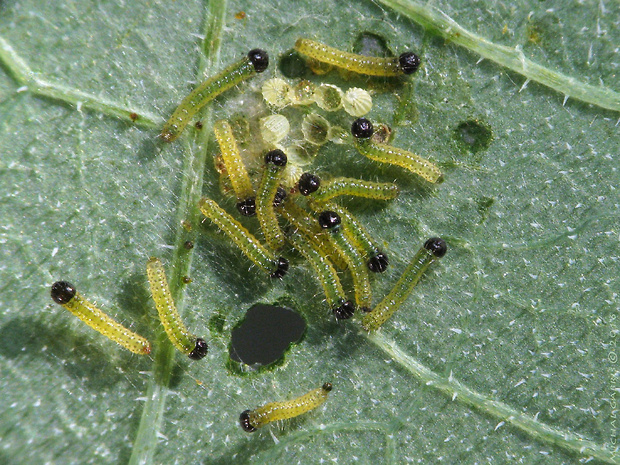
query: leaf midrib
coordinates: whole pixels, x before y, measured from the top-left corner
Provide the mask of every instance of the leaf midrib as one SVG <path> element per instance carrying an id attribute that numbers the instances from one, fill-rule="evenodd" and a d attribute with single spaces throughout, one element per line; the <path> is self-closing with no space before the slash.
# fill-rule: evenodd
<path id="1" fill-rule="evenodd" d="M 208 152 L 206 148 L 210 138 L 210 131 L 205 130 L 197 132 L 193 141 L 188 141 L 187 137 L 176 143 L 184 143 L 183 150 L 182 185 L 176 215 L 176 226 L 173 253 L 168 271 L 171 292 L 180 314 L 184 314 L 184 288 L 181 283 L 184 276 L 188 277 L 193 255 L 192 250 L 187 250 L 183 245 L 186 241 L 195 239 L 199 216 L 197 205 L 202 193 L 204 171 Z M 156 342 L 152 374 L 148 382 L 147 393 L 129 464 L 143 464 L 152 462 L 157 448 L 157 437 L 163 424 L 164 412 L 176 351 L 163 331 L 160 331 Z M 227 8 L 227 0 L 217 0 L 208 3 L 204 24 L 204 39 L 202 53 L 199 61 L 196 82 L 200 82 L 214 71 L 214 66 L 219 60 L 220 49 Z M 203 113 L 204 127 L 210 127 L 211 112 L 208 107 Z M 183 225 L 188 223 L 194 227 L 189 232 Z"/>

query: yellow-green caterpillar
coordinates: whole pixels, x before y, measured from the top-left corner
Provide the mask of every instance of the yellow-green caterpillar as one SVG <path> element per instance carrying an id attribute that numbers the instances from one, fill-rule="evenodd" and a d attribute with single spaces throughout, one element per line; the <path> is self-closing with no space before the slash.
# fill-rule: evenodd
<path id="1" fill-rule="evenodd" d="M 236 206 L 240 213 L 245 216 L 251 216 L 255 214 L 256 210 L 256 204 L 254 190 L 249 176 L 239 152 L 238 146 L 231 127 L 227 120 L 219 120 L 214 125 L 214 132 L 221 151 L 222 159 L 227 173 L 238 201 Z"/>
<path id="2" fill-rule="evenodd" d="M 361 251 L 364 259 L 369 270 L 375 273 L 381 273 L 385 271 L 389 263 L 387 255 L 379 248 L 366 230 L 354 216 L 345 208 L 334 203 L 327 203 L 322 206 L 329 210 L 336 212 L 340 217 L 343 222 L 344 231 L 350 242 L 354 243 Z"/>
<path id="3" fill-rule="evenodd" d="M 208 350 L 208 346 L 205 340 L 197 337 L 189 332 L 181 319 L 171 295 L 168 283 L 162 263 L 159 259 L 152 257 L 147 263 L 147 275 L 153 299 L 155 303 L 162 324 L 168 337 L 175 347 L 191 359 L 195 360 L 199 360 L 206 356 Z"/>
<path id="4" fill-rule="evenodd" d="M 318 214 L 318 221 L 321 227 L 329 231 L 328 237 L 333 244 L 341 253 L 347 263 L 350 272 L 353 279 L 356 303 L 360 310 L 366 312 L 370 312 L 372 301 L 372 296 L 369 277 L 361 255 L 342 230 L 340 217 L 335 211 L 326 210 Z"/>
<path id="5" fill-rule="evenodd" d="M 429 238 L 414 256 L 402 275 L 393 288 L 379 304 L 369 313 L 362 320 L 362 325 L 366 331 L 371 331 L 376 330 L 381 327 L 400 306 L 409 295 L 423 274 L 427 269 L 435 260 L 444 256 L 447 250 L 447 244 L 442 238 Z"/>
<path id="6" fill-rule="evenodd" d="M 372 138 L 373 130 L 373 126 L 371 122 L 364 118 L 359 118 L 352 123 L 351 132 L 354 137 L 356 147 L 361 154 L 372 160 L 384 163 L 400 166 L 420 176 L 429 182 L 436 183 L 443 181 L 442 173 L 436 165 L 429 161 L 411 152 L 385 144 L 380 144 L 373 142 Z"/>
<path id="7" fill-rule="evenodd" d="M 414 52 L 406 52 L 397 57 L 390 57 L 386 58 L 365 56 L 342 51 L 316 41 L 308 39 L 300 38 L 295 42 L 295 49 L 300 53 L 320 62 L 325 63 L 357 73 L 373 76 L 383 76 L 388 77 L 414 73 L 418 68 L 420 64 L 420 59 Z"/>
<path id="8" fill-rule="evenodd" d="M 89 326 L 108 338 L 134 353 L 144 355 L 151 353 L 151 345 L 145 338 L 131 331 L 118 323 L 78 293 L 75 287 L 67 281 L 58 281 L 53 284 L 51 288 L 51 296 L 53 300 L 71 312 Z"/>
<path id="9" fill-rule="evenodd" d="M 281 175 L 287 163 L 287 156 L 282 150 L 277 149 L 269 151 L 265 156 L 265 166 L 256 198 L 256 212 L 258 220 L 268 245 L 274 250 L 281 249 L 285 242 L 285 237 L 278 223 L 278 219 L 274 209 L 274 200 L 279 186 Z"/>
<path id="10" fill-rule="evenodd" d="M 202 198 L 199 203 L 199 210 L 220 228 L 241 250 L 248 258 L 264 271 L 270 274 L 271 278 L 280 278 L 284 276 L 288 270 L 289 264 L 287 259 L 283 257 L 276 258 L 274 254 L 266 249 L 252 234 L 214 201 L 206 198 Z"/>
<path id="11" fill-rule="evenodd" d="M 291 199 L 284 203 L 284 208 L 280 210 L 282 217 L 292 225 L 305 239 L 314 243 L 339 269 L 344 270 L 348 266 L 341 253 L 338 249 L 334 247 L 325 234 L 321 234 L 321 228 L 317 223 L 315 218 L 312 218 L 308 212 L 302 208 Z"/>
<path id="12" fill-rule="evenodd" d="M 241 413 L 239 420 L 240 425 L 245 432 L 253 432 L 271 422 L 292 418 L 298 416 L 316 408 L 323 404 L 327 399 L 329 393 L 332 389 L 331 383 L 324 383 L 322 387 L 311 391 L 304 395 L 290 401 L 272 402 L 253 410 L 246 410 Z"/>
<path id="13" fill-rule="evenodd" d="M 242 81 L 262 72 L 268 67 L 269 59 L 267 52 L 260 49 L 253 49 L 242 59 L 226 68 L 219 73 L 203 82 L 197 87 L 183 100 L 163 127 L 160 137 L 166 142 L 172 142 L 178 137 L 196 113 L 205 105 L 219 95 Z"/>
<path id="14" fill-rule="evenodd" d="M 303 194 L 313 188 L 304 184 L 315 181 L 308 176 L 304 177 L 303 174 L 298 184 L 301 195 L 310 195 L 313 200 L 317 202 L 326 202 L 336 197 L 347 195 L 374 199 L 383 200 L 388 200 L 396 198 L 399 193 L 398 186 L 393 183 L 387 182 L 379 182 L 367 181 L 355 178 L 341 177 L 334 178 L 326 182 L 321 182 L 320 188 L 313 193 L 307 194 Z"/>
<path id="15" fill-rule="evenodd" d="M 347 300 L 339 278 L 337 273 L 326 254 L 311 241 L 310 242 L 296 233 L 288 236 L 288 239 L 295 249 L 299 251 L 310 263 L 318 277 L 326 295 L 327 304 L 337 319 L 347 319 L 352 317 L 355 309 L 353 303 Z"/>

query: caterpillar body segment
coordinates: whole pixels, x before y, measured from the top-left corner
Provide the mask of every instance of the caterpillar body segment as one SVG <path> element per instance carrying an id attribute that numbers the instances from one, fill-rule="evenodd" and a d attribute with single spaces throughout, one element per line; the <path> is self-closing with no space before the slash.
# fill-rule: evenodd
<path id="1" fill-rule="evenodd" d="M 371 271 L 381 273 L 385 271 L 389 263 L 387 255 L 379 248 L 366 230 L 356 218 L 345 208 L 334 203 L 326 203 L 325 208 L 335 212 L 339 215 L 342 221 L 344 232 L 352 243 L 356 245 L 361 252 L 366 263 L 367 268 Z"/>
<path id="2" fill-rule="evenodd" d="M 352 242 L 342 230 L 340 217 L 336 212 L 327 210 L 320 213 L 318 219 L 319 223 L 323 229 L 328 230 L 327 236 L 332 243 L 341 253 L 347 264 L 353 280 L 356 303 L 358 308 L 362 311 L 369 312 L 372 304 L 372 295 L 368 273 L 360 253 Z"/>
<path id="3" fill-rule="evenodd" d="M 346 296 L 337 273 L 326 254 L 311 241 L 306 240 L 297 233 L 288 236 L 288 239 L 295 249 L 299 251 L 310 263 L 318 277 L 325 294 L 327 303 L 330 309 L 337 319 L 347 319 L 354 315 L 354 306 L 352 302 L 346 300 Z"/>
<path id="4" fill-rule="evenodd" d="M 293 418 L 317 408 L 325 402 L 333 386 L 329 383 L 325 383 L 321 388 L 315 389 L 302 396 L 288 401 L 272 402 L 253 410 L 246 410 L 241 413 L 239 420 L 240 425 L 245 432 L 253 432 L 271 422 Z"/>
<path id="5" fill-rule="evenodd" d="M 242 59 L 232 64 L 214 76 L 208 79 L 199 85 L 183 100 L 163 127 L 160 137 L 166 142 L 172 142 L 180 135 L 195 114 L 205 105 L 219 95 L 243 81 L 265 70 L 269 62 L 268 54 L 264 51 L 259 49 L 253 49 Z"/>
<path id="6" fill-rule="evenodd" d="M 423 274 L 433 262 L 444 256 L 447 250 L 447 246 L 444 240 L 439 238 L 431 238 L 425 242 L 424 246 L 420 248 L 414 256 L 398 281 L 393 288 L 379 304 L 369 313 L 362 320 L 362 325 L 365 330 L 370 331 L 376 330 L 384 324 L 403 303 L 410 294 Z"/>
<path id="7" fill-rule="evenodd" d="M 337 177 L 323 182 L 318 190 L 311 195 L 312 199 L 317 202 L 327 202 L 336 197 L 347 195 L 382 200 L 388 200 L 396 198 L 399 194 L 399 190 L 396 184 L 388 182 L 379 182 L 367 181 L 354 178 L 342 177 Z"/>
<path id="8" fill-rule="evenodd" d="M 429 161 L 411 152 L 399 148 L 384 144 L 377 144 L 369 140 L 356 140 L 355 145 L 359 152 L 363 155 L 372 160 L 402 167 L 415 174 L 419 175 L 427 181 L 433 183 L 441 182 L 442 178 L 442 173 L 436 165 Z"/>
<path id="9" fill-rule="evenodd" d="M 205 340 L 197 337 L 188 331 L 179 314 L 171 294 L 163 265 L 159 259 L 152 257 L 147 263 L 147 275 L 153 299 L 155 303 L 161 322 L 168 337 L 172 343 L 178 350 L 194 360 L 200 360 L 207 354 L 208 346 Z"/>
<path id="10" fill-rule="evenodd" d="M 214 201 L 210 199 L 204 198 L 199 201 L 199 207 L 200 211 L 221 229 L 251 261 L 273 278 L 280 278 L 284 276 L 288 270 L 289 263 L 287 259 L 283 257 L 276 257 L 272 252 L 268 250 L 244 227 Z"/>
<path id="11" fill-rule="evenodd" d="M 65 281 L 58 281 L 53 284 L 51 290 L 51 296 L 54 301 L 65 308 L 89 326 L 108 338 L 134 353 L 142 355 L 150 354 L 151 350 L 151 345 L 145 338 L 129 330 L 114 320 L 80 294 L 73 285 Z"/>
<path id="12" fill-rule="evenodd" d="M 363 155 L 372 160 L 402 167 L 432 183 L 438 183 L 443 181 L 443 177 L 441 172 L 437 166 L 431 162 L 411 152 L 389 145 L 376 143 L 371 139 L 373 132 L 373 126 L 371 122 L 364 118 L 359 118 L 352 123 L 351 132 L 354 137 L 356 149 Z"/>
<path id="13" fill-rule="evenodd" d="M 239 149 L 230 124 L 225 120 L 219 120 L 214 125 L 214 132 L 221 151 L 222 159 L 232 186 L 238 201 L 237 208 L 242 215 L 247 216 L 252 216 L 255 212 L 255 193 L 249 176 L 240 154 Z"/>
<path id="14" fill-rule="evenodd" d="M 397 57 L 390 57 L 386 58 L 366 56 L 343 51 L 316 41 L 308 39 L 301 38 L 296 41 L 295 48 L 298 52 L 320 62 L 361 74 L 373 76 L 380 76 L 389 77 L 413 74 L 418 68 L 420 64 L 420 60 L 418 56 L 412 52 L 406 52 Z"/>
<path id="15" fill-rule="evenodd" d="M 256 198 L 257 218 L 269 246 L 274 250 L 282 248 L 285 243 L 285 236 L 280 228 L 274 207 L 282 173 L 287 163 L 287 157 L 281 150 L 277 149 L 268 152 L 265 156 L 265 166 Z"/>
<path id="16" fill-rule="evenodd" d="M 285 202 L 284 208 L 279 211 L 283 218 L 295 228 L 305 239 L 314 243 L 329 259 L 338 269 L 345 270 L 348 266 L 341 253 L 330 241 L 326 234 L 321 234 L 322 230 L 315 220 L 311 215 L 292 200 Z"/>

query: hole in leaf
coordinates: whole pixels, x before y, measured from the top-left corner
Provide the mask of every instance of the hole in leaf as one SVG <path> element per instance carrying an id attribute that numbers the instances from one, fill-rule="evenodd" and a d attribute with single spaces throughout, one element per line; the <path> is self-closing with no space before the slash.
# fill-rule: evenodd
<path id="1" fill-rule="evenodd" d="M 208 327 L 211 333 L 220 334 L 222 333 L 225 325 L 226 320 L 224 316 L 219 314 L 216 314 L 209 319 L 208 323 Z"/>
<path id="2" fill-rule="evenodd" d="M 367 56 L 386 57 L 393 56 L 393 53 L 388 49 L 387 42 L 382 36 L 369 32 L 362 32 L 357 37 L 353 45 L 353 52 L 359 54 Z"/>
<path id="3" fill-rule="evenodd" d="M 233 329 L 229 353 L 231 360 L 249 365 L 257 365 L 262 366 L 271 364 L 281 359 L 291 344 L 299 341 L 305 332 L 306 324 L 303 318 L 296 312 L 288 308 L 262 304 L 257 304 L 250 308 L 241 324 Z"/>
<path id="4" fill-rule="evenodd" d="M 279 68 L 281 73 L 286 77 L 292 79 L 304 77 L 307 74 L 308 70 L 305 60 L 295 51 L 290 51 L 281 55 L 279 62 Z"/>
<path id="5" fill-rule="evenodd" d="M 455 131 L 455 139 L 458 141 L 473 153 L 477 153 L 488 148 L 493 139 L 493 134 L 489 125 L 478 120 L 469 120 L 459 124 Z"/>

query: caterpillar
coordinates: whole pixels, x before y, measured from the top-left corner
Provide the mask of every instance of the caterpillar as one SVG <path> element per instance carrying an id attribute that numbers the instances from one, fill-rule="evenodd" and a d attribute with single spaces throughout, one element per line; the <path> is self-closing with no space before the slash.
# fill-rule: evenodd
<path id="1" fill-rule="evenodd" d="M 338 177 L 323 183 L 320 188 L 311 196 L 313 200 L 319 202 L 326 202 L 338 196 L 342 196 L 347 195 L 382 200 L 388 200 L 396 198 L 399 193 L 399 189 L 394 183 L 386 182 L 379 182 L 367 181 L 354 178 L 342 177 Z M 300 193 L 303 195 L 308 195 L 301 192 L 301 186 L 302 180 L 300 177 Z"/>
<path id="2" fill-rule="evenodd" d="M 256 211 L 256 204 L 254 190 L 249 176 L 239 152 L 238 146 L 231 127 L 227 120 L 220 120 L 215 123 L 213 128 L 216 139 L 219 145 L 224 165 L 229 178 L 238 201 L 236 206 L 239 212 L 245 216 L 253 216 Z"/>
<path id="3" fill-rule="evenodd" d="M 268 152 L 265 156 L 265 166 L 256 198 L 257 218 L 266 240 L 269 246 L 274 250 L 281 249 L 285 242 L 285 238 L 279 226 L 277 217 L 274 208 L 274 204 L 278 190 L 281 175 L 287 163 L 287 156 L 282 150 L 276 149 Z M 277 199 L 281 203 L 281 199 Z"/>
<path id="4" fill-rule="evenodd" d="M 362 325 L 365 330 L 370 331 L 376 330 L 382 326 L 402 304 L 412 291 L 423 274 L 432 263 L 438 259 L 444 256 L 447 250 L 447 244 L 443 239 L 434 237 L 427 240 L 414 256 L 398 281 L 393 288 L 379 304 L 369 313 L 362 320 Z"/>
<path id="5" fill-rule="evenodd" d="M 206 198 L 202 198 L 199 203 L 199 208 L 203 214 L 207 217 L 221 229 L 241 250 L 245 255 L 261 269 L 269 274 L 271 278 L 282 278 L 288 270 L 289 264 L 287 259 L 283 257 L 276 257 L 273 253 L 269 251 L 245 228 L 214 201 Z"/>
<path id="6" fill-rule="evenodd" d="M 368 273 L 359 252 L 343 232 L 341 226 L 341 218 L 335 211 L 326 210 L 318 214 L 318 222 L 322 228 L 329 231 L 328 238 L 341 253 L 347 264 L 353 280 L 354 289 L 357 307 L 364 312 L 370 311 L 372 297 Z"/>
<path id="7" fill-rule="evenodd" d="M 131 331 L 115 321 L 92 303 L 82 296 L 71 283 L 64 281 L 58 281 L 53 284 L 51 288 L 51 297 L 56 303 L 61 305 L 89 326 L 108 338 L 134 353 L 145 355 L 151 353 L 151 345 L 145 338 Z"/>
<path id="8" fill-rule="evenodd" d="M 189 332 L 181 319 L 171 294 L 163 266 L 161 262 L 158 258 L 152 257 L 148 260 L 146 269 L 151 292 L 162 324 L 169 339 L 176 348 L 193 360 L 199 360 L 206 356 L 208 350 L 208 346 L 205 340 L 197 337 Z"/>
<path id="9" fill-rule="evenodd" d="M 343 221 L 344 231 L 351 242 L 358 246 L 361 251 L 366 262 L 366 266 L 371 272 L 378 273 L 384 272 L 389 264 L 389 260 L 386 254 L 378 247 L 365 229 L 349 211 L 345 208 L 333 203 L 325 203 L 324 207 L 337 213 Z"/>
<path id="10" fill-rule="evenodd" d="M 267 69 L 269 62 L 268 54 L 262 49 L 252 49 L 244 58 L 234 63 L 202 83 L 186 96 L 163 127 L 160 137 L 166 142 L 172 142 L 180 135 L 191 119 L 201 108 L 220 94 L 247 79 Z"/>
<path id="11" fill-rule="evenodd" d="M 325 253 L 325 254 L 335 266 L 343 271 L 348 266 L 341 253 L 329 240 L 326 234 L 321 234 L 321 229 L 314 218 L 311 217 L 309 213 L 291 200 L 284 203 L 284 207 L 280 212 L 283 218 L 287 221 L 307 240 L 312 242 L 321 250 Z"/>
<path id="12" fill-rule="evenodd" d="M 326 254 L 311 241 L 306 240 L 298 234 L 293 234 L 287 237 L 292 246 L 301 253 L 310 263 L 318 277 L 325 294 L 328 306 L 337 319 L 347 319 L 352 317 L 355 309 L 353 303 L 347 300 L 339 278 L 337 273 Z"/>
<path id="13" fill-rule="evenodd" d="M 316 41 L 308 39 L 300 38 L 295 42 L 295 50 L 300 53 L 320 62 L 325 63 L 357 73 L 373 76 L 383 76 L 387 77 L 414 74 L 420 66 L 420 59 L 414 52 L 407 52 L 403 53 L 398 57 L 390 57 L 386 58 L 365 56 L 342 51 Z"/>
<path id="14" fill-rule="evenodd" d="M 429 161 L 411 152 L 391 146 L 391 145 L 375 143 L 371 138 L 374 130 L 371 122 L 364 118 L 359 118 L 352 123 L 351 132 L 355 140 L 355 146 L 361 154 L 372 160 L 380 162 L 399 166 L 408 170 L 420 176 L 429 182 L 436 183 L 443 181 L 442 173 L 436 165 Z"/>
<path id="15" fill-rule="evenodd" d="M 302 396 L 288 401 L 272 402 L 253 410 L 246 410 L 241 413 L 239 419 L 240 425 L 244 431 L 251 433 L 271 422 L 292 418 L 298 416 L 316 408 L 323 404 L 327 399 L 329 393 L 332 389 L 332 383 L 324 383 L 321 388 L 315 389 Z"/>

